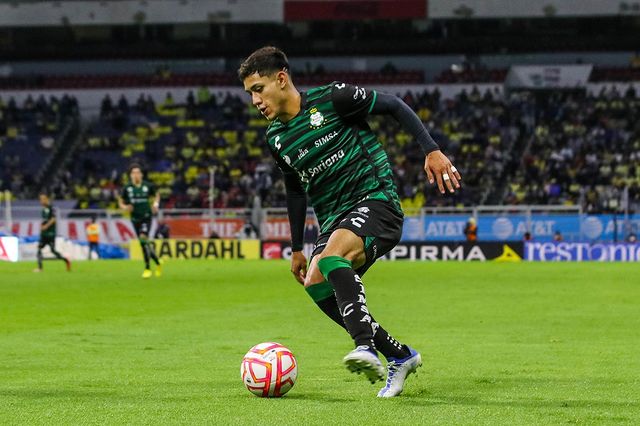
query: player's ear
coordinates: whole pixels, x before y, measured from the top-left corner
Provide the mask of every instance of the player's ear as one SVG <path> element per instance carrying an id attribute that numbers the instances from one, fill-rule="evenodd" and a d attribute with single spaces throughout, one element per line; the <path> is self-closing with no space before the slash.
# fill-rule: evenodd
<path id="1" fill-rule="evenodd" d="M 278 85 L 281 89 L 284 89 L 289 81 L 289 76 L 286 71 L 282 70 L 276 74 L 276 81 Z"/>

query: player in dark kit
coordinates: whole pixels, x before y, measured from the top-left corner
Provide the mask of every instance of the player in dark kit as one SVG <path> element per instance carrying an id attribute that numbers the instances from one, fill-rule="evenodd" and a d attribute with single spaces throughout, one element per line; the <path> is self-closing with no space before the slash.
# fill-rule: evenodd
<path id="1" fill-rule="evenodd" d="M 33 272 L 41 272 L 43 269 L 43 260 L 50 260 L 44 258 L 42 254 L 42 249 L 48 245 L 55 259 L 63 260 L 65 262 L 67 271 L 71 271 L 71 263 L 69 259 L 61 255 L 55 248 L 55 242 L 57 226 L 56 225 L 56 215 L 54 207 L 53 207 L 47 194 L 41 193 L 39 196 L 39 201 L 42 207 L 41 217 L 42 219 L 40 233 L 40 239 L 38 245 L 37 258 L 38 266 Z"/>
<path id="2" fill-rule="evenodd" d="M 140 242 L 144 258 L 145 266 L 142 276 L 144 278 L 150 278 L 152 274 L 150 267 L 150 258 L 154 261 L 156 265 L 155 275 L 159 277 L 162 273 L 162 265 L 153 248 L 149 241 L 150 230 L 152 221 L 152 216 L 157 213 L 159 206 L 160 198 L 160 194 L 156 192 L 155 187 L 151 183 L 144 181 L 141 166 L 137 164 L 132 164 L 129 168 L 130 183 L 123 188 L 119 199 L 119 208 L 129 211 L 131 215 L 131 220 Z M 153 196 L 153 202 L 149 201 Z"/>
<path id="3" fill-rule="evenodd" d="M 441 192 L 454 192 L 459 186 L 460 174 L 438 147 L 414 112 L 397 97 L 344 83 L 336 82 L 301 93 L 297 91 L 291 79 L 287 58 L 283 52 L 273 47 L 264 47 L 251 54 L 240 66 L 238 74 L 253 103 L 271 123 L 267 130 L 267 144 L 284 176 L 287 193 L 287 205 L 292 237 L 292 254 L 291 271 L 322 311 L 351 335 L 357 347 L 344 357 L 344 362 L 349 370 L 364 373 L 373 384 L 384 377 L 384 369 L 377 355 L 378 350 L 388 360 L 386 385 L 378 393 L 378 397 L 392 397 L 401 394 L 407 374 L 415 372 L 422 362 L 418 352 L 394 339 L 372 316 L 367 306 L 361 277 L 377 259 L 391 250 L 401 239 L 403 216 L 387 155 L 365 121 L 369 114 L 386 114 L 396 118 L 407 132 L 412 134 L 425 151 L 424 168 L 431 184 L 436 181 Z M 307 203 L 307 196 L 314 209 L 321 228 L 307 270 L 307 260 L 302 252 Z"/>

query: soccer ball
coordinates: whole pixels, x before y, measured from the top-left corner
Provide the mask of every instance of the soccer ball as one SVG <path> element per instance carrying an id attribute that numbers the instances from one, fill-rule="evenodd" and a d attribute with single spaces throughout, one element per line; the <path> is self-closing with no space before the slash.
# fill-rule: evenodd
<path id="1" fill-rule="evenodd" d="M 266 342 L 253 346 L 243 358 L 241 366 L 241 376 L 243 383 L 249 391 L 258 396 L 263 397 L 279 397 L 287 393 L 293 386 L 297 378 L 297 362 L 295 357 L 289 349 L 278 343 L 270 342 Z"/>

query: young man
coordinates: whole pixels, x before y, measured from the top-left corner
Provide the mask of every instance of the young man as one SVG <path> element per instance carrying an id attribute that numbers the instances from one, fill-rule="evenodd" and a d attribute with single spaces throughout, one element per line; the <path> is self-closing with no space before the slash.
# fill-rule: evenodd
<path id="1" fill-rule="evenodd" d="M 407 132 L 411 133 L 424 149 L 426 155 L 424 167 L 430 183 L 437 181 L 440 191 L 454 192 L 461 177 L 453 165 L 440 151 L 414 112 L 397 97 L 338 82 L 299 93 L 291 80 L 287 58 L 283 52 L 273 47 L 264 47 L 251 54 L 240 66 L 238 74 L 253 103 L 271 123 L 267 131 L 267 143 L 284 176 L 287 193 L 287 204 L 292 237 L 292 253 L 291 271 L 322 311 L 351 335 L 357 347 L 342 360 L 352 372 L 363 372 L 373 384 L 384 377 L 384 369 L 376 352 L 381 352 L 388 361 L 386 386 L 378 392 L 378 397 L 391 397 L 401 394 L 406 376 L 421 366 L 421 356 L 417 351 L 397 341 L 374 320 L 367 306 L 361 276 L 372 266 L 376 259 L 391 250 L 400 241 L 403 217 L 388 158 L 364 119 L 370 114 L 386 114 L 395 117 Z M 321 228 L 308 268 L 306 259 L 302 252 L 307 203 L 307 194 L 313 207 Z"/>
<path id="2" fill-rule="evenodd" d="M 153 215 L 157 213 L 159 207 L 160 195 L 151 183 L 143 180 L 142 167 L 138 164 L 134 163 L 129 168 L 130 183 L 123 188 L 119 199 L 119 205 L 121 209 L 128 211 L 131 215 L 131 220 L 140 242 L 144 258 L 145 266 L 142 276 L 144 278 L 150 278 L 152 274 L 150 267 L 150 258 L 154 261 L 156 265 L 155 275 L 159 277 L 162 273 L 162 265 L 149 241 L 150 230 Z M 149 202 L 152 197 L 154 202 Z"/>
<path id="3" fill-rule="evenodd" d="M 65 261 L 67 271 L 71 271 L 71 262 L 59 253 L 55 248 L 56 228 L 56 215 L 55 210 L 50 201 L 49 196 L 45 193 L 39 193 L 39 201 L 42 207 L 41 217 L 42 219 L 40 231 L 40 237 L 37 254 L 37 260 L 38 266 L 33 272 L 41 272 L 43 269 L 43 260 L 47 260 L 42 256 L 42 249 L 48 245 L 55 258 Z"/>

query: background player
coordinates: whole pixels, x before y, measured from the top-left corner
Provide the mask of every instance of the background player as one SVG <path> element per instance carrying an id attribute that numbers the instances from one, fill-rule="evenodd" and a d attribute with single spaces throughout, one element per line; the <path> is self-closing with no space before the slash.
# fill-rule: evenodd
<path id="1" fill-rule="evenodd" d="M 43 260 L 50 260 L 57 259 L 65 261 L 67 271 L 71 271 L 71 263 L 69 259 L 61 255 L 55 248 L 55 241 L 57 228 L 56 223 L 56 212 L 50 201 L 49 196 L 45 193 L 39 193 L 39 201 L 42 207 L 41 216 L 42 219 L 40 231 L 40 239 L 38 245 L 37 258 L 38 266 L 33 272 L 41 272 L 43 269 Z M 55 258 L 44 258 L 42 254 L 42 249 L 48 245 Z"/>
<path id="2" fill-rule="evenodd" d="M 376 353 L 380 351 L 387 359 L 388 374 L 386 386 L 378 392 L 380 397 L 392 397 L 401 393 L 406 376 L 421 366 L 421 356 L 417 351 L 397 341 L 376 322 L 368 309 L 361 277 L 377 258 L 391 250 L 401 238 L 403 216 L 388 157 L 365 121 L 368 114 L 387 114 L 395 117 L 406 131 L 414 136 L 426 153 L 424 168 L 431 184 L 436 181 L 441 192 L 454 192 L 459 186 L 460 175 L 430 136 L 415 113 L 397 97 L 338 82 L 299 93 L 292 82 L 286 55 L 275 47 L 266 47 L 256 51 L 241 64 L 238 74 L 253 103 L 271 123 L 267 131 L 267 143 L 284 176 L 287 193 L 287 202 L 292 238 L 292 273 L 326 315 L 349 332 L 357 347 L 343 358 L 348 370 L 364 373 L 372 383 L 382 378 L 385 373 Z M 321 227 L 308 270 L 302 246 L 307 204 L 305 192 L 309 197 Z"/>
<path id="3" fill-rule="evenodd" d="M 159 206 L 160 198 L 160 194 L 156 192 L 155 187 L 149 182 L 143 180 L 143 175 L 141 165 L 133 163 L 129 168 L 129 175 L 130 181 L 122 190 L 119 199 L 119 207 L 131 213 L 131 220 L 139 240 L 144 258 L 145 266 L 142 276 L 144 278 L 150 278 L 152 274 L 150 267 L 150 258 L 154 261 L 156 265 L 155 276 L 161 276 L 162 272 L 162 265 L 149 241 L 152 216 L 157 213 Z M 152 197 L 154 201 L 150 201 Z"/>

